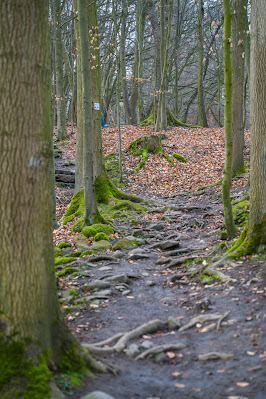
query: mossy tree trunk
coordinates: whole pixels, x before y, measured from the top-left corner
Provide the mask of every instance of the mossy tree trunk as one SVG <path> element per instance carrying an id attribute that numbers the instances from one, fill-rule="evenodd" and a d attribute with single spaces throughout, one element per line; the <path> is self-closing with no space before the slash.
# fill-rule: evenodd
<path id="1" fill-rule="evenodd" d="M 83 123 L 82 100 L 82 92 L 83 88 L 81 70 L 80 44 L 79 37 L 80 37 L 78 20 L 76 18 L 75 23 L 76 40 L 77 50 L 77 113 L 78 117 L 77 124 L 76 151 L 75 162 L 76 160 L 75 177 L 75 192 L 81 191 L 84 187 L 83 151 Z M 97 12 L 97 7 L 95 1 L 91 1 L 88 6 L 87 9 L 89 28 L 91 30 L 90 39 L 92 41 L 90 48 L 93 58 L 91 64 L 92 67 L 91 72 L 92 98 L 92 103 L 101 103 L 101 74 L 100 65 L 99 42 Z M 93 174 L 95 178 L 104 172 L 103 154 L 102 147 L 101 118 L 101 112 L 96 110 L 92 109 L 93 125 Z M 77 0 L 74 1 L 74 8 L 77 9 Z"/>
<path id="2" fill-rule="evenodd" d="M 233 150 L 232 127 L 232 110 L 231 106 L 232 96 L 232 80 L 231 57 L 230 49 L 231 29 L 231 19 L 230 0 L 223 0 L 224 18 L 224 28 L 223 49 L 224 71 L 224 119 L 225 141 L 225 159 L 224 174 L 222 188 L 224 215 L 224 220 L 228 238 L 231 239 L 235 237 L 236 233 L 236 229 L 234 224 L 232 210 L 230 194 L 230 190 L 232 178 L 232 160 Z"/>
<path id="3" fill-rule="evenodd" d="M 251 39 L 251 94 L 251 156 L 250 179 L 250 210 L 248 236 L 249 243 L 253 246 L 253 251 L 260 244 L 266 244 L 266 150 L 266 110 L 265 106 L 266 96 L 266 72 L 265 68 L 266 62 L 266 10 L 264 0 L 257 0 L 252 2 L 251 31 L 252 32 Z"/>
<path id="4" fill-rule="evenodd" d="M 54 0 L 54 4 L 55 16 L 54 20 L 56 25 L 55 30 L 55 54 L 56 76 L 56 98 L 57 120 L 57 139 L 61 139 L 66 136 L 66 111 L 64 91 L 63 60 L 63 46 L 62 39 L 61 18 L 61 0 Z"/>
<path id="5" fill-rule="evenodd" d="M 48 19 L 48 1 L 24 0 L 23 4 L 18 0 L 2 0 L 0 6 L 0 70 L 0 90 L 5 94 L 0 101 L 0 111 L 3 118 L 0 128 L 0 149 L 1 153 L 0 174 L 1 193 L 0 212 L 0 245 L 1 249 L 0 268 L 0 327 L 1 345 L 4 338 L 28 339 L 30 343 L 27 352 L 27 358 L 36 360 L 37 355 L 45 351 L 47 355 L 55 364 L 59 363 L 62 355 L 66 354 L 74 341 L 60 313 L 57 295 L 54 267 L 52 232 L 52 204 L 53 164 L 52 131 L 50 114 L 51 104 L 50 57 Z M 9 23 L 5 23 L 8 15 Z"/>
<path id="6" fill-rule="evenodd" d="M 94 186 L 93 165 L 93 133 L 92 98 L 91 75 L 91 52 L 89 43 L 87 5 L 87 0 L 78 0 L 78 11 L 79 25 L 80 45 L 81 67 L 83 94 L 82 102 L 83 124 L 83 146 L 84 190 L 84 199 L 85 213 L 84 218 L 86 224 L 92 224 L 95 216 L 98 213 Z"/>
<path id="7" fill-rule="evenodd" d="M 244 68 L 245 60 L 244 56 L 245 52 L 245 40 L 246 32 L 245 32 L 246 0 L 233 0 L 232 3 L 232 125 L 233 147 L 232 172 L 235 175 L 243 172 L 244 166 L 243 150 L 244 148 L 244 126 L 243 122 L 244 120 L 243 116 L 244 104 Z"/>

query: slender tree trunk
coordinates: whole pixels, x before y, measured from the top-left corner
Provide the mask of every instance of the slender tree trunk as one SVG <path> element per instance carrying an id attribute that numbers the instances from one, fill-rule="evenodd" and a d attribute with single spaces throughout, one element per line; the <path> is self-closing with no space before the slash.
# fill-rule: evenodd
<path id="1" fill-rule="evenodd" d="M 54 6 L 55 10 L 55 18 L 54 18 L 56 26 L 55 31 L 56 38 L 55 45 L 55 52 L 56 58 L 55 56 L 56 68 L 56 87 L 57 121 L 57 139 L 61 139 L 66 136 L 66 111 L 64 89 L 63 62 L 63 50 L 62 35 L 62 31 L 60 27 L 61 23 L 61 0 L 55 0 Z"/>
<path id="2" fill-rule="evenodd" d="M 232 3 L 232 75 L 232 125 L 233 147 L 232 171 L 233 175 L 243 172 L 244 166 L 243 150 L 244 148 L 244 127 L 243 123 L 244 93 L 244 67 L 245 61 L 244 57 L 245 51 L 245 38 L 246 34 L 245 29 L 245 20 L 246 12 L 245 8 L 246 0 L 233 0 Z"/>
<path id="3" fill-rule="evenodd" d="M 231 19 L 230 0 L 223 0 L 224 18 L 224 28 L 223 49 L 224 71 L 224 119 L 225 141 L 225 159 L 224 174 L 222 188 L 224 215 L 224 220 L 228 238 L 230 239 L 234 238 L 236 234 L 236 230 L 233 219 L 230 193 L 230 189 L 232 178 L 232 161 L 233 149 L 232 126 L 232 111 L 231 107 L 232 93 L 232 78 L 231 59 L 230 48 L 231 26 Z"/>
<path id="4" fill-rule="evenodd" d="M 84 187 L 84 181 L 83 160 L 83 140 L 84 136 L 83 131 L 83 123 L 82 100 L 82 86 L 81 65 L 80 42 L 79 22 L 75 18 L 75 33 L 76 37 L 77 59 L 77 127 L 76 142 L 75 165 L 75 192 L 81 191 Z M 77 10 L 77 0 L 74 0 L 74 9 Z"/>
<path id="5" fill-rule="evenodd" d="M 83 92 L 82 104 L 83 122 L 83 132 L 84 136 L 83 140 L 84 182 L 84 191 L 85 219 L 85 224 L 92 224 L 95 216 L 98 212 L 97 211 L 96 197 L 95 194 L 93 172 L 93 133 L 92 98 L 91 75 L 91 54 L 88 33 L 88 23 L 87 0 L 78 0 L 78 11 L 79 23 L 80 45 L 81 69 Z"/>
<path id="6" fill-rule="evenodd" d="M 204 43 L 203 36 L 203 19 L 204 11 L 203 0 L 199 0 L 198 7 L 198 109 L 199 125 L 206 127 L 208 126 L 204 102 L 203 76 L 203 47 Z"/>
<path id="7" fill-rule="evenodd" d="M 112 8 L 114 25 L 115 41 L 116 64 L 116 73 L 117 77 L 116 82 L 116 94 L 117 112 L 117 116 L 118 136 L 119 158 L 119 177 L 121 183 L 122 181 L 122 144 L 121 139 L 120 118 L 120 86 L 119 82 L 120 72 L 120 65 L 118 52 L 117 37 L 118 32 L 117 31 L 117 26 L 116 13 L 115 4 L 114 0 L 112 0 Z"/>
<path id="8" fill-rule="evenodd" d="M 137 120 L 134 120 L 130 105 L 128 93 L 126 70 L 125 59 L 125 51 L 126 29 L 127 7 L 127 0 L 122 0 L 122 15 L 121 24 L 120 47 L 120 68 L 121 84 L 123 100 L 125 112 L 126 119 L 126 123 L 129 124 L 137 124 Z"/>
<path id="9" fill-rule="evenodd" d="M 17 0 L 2 0 L 0 6 L 0 89 L 5 95 L 0 98 L 0 112 L 4 117 L 0 126 L 0 149 L 1 153 L 0 172 L 1 195 L 0 210 L 0 245 L 1 249 L 0 268 L 0 324 L 1 336 L 6 335 L 12 339 L 16 333 L 16 339 L 28 338 L 31 342 L 27 358 L 36 360 L 37 355 L 45 351 L 55 362 L 59 362 L 62 355 L 68 351 L 69 345 L 74 342 L 60 314 L 55 281 L 52 233 L 52 204 L 53 164 L 52 131 L 50 114 L 51 106 L 50 57 L 48 19 L 48 1 L 26 0 L 22 3 Z"/>

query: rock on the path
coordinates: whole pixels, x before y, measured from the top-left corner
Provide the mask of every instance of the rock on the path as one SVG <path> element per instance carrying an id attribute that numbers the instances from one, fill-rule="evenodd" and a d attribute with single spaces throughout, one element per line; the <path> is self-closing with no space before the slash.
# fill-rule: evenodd
<path id="1" fill-rule="evenodd" d="M 101 290 L 103 291 L 99 291 L 92 295 L 91 295 L 85 297 L 86 301 L 90 301 L 94 299 L 107 299 L 111 294 L 112 296 L 112 290 Z"/>
<path id="2" fill-rule="evenodd" d="M 143 259 L 149 258 L 149 256 L 146 252 L 145 250 L 138 248 L 133 250 L 129 253 L 129 258 L 130 260 Z"/>
<path id="3" fill-rule="evenodd" d="M 164 224 L 153 222 L 149 223 L 148 222 L 148 227 L 153 230 L 163 230 L 165 226 Z"/>
<path id="4" fill-rule="evenodd" d="M 125 274 L 121 274 L 119 275 L 111 276 L 104 279 L 104 282 L 110 283 L 112 284 L 125 283 L 129 282 L 129 279 L 127 275 Z"/>
<path id="5" fill-rule="evenodd" d="M 109 288 L 111 285 L 111 283 L 106 281 L 100 280 L 96 280 L 86 285 L 87 288 L 92 289 L 100 289 Z"/>
<path id="6" fill-rule="evenodd" d="M 180 246 L 180 245 L 179 241 L 175 240 L 167 240 L 155 244 L 150 247 L 153 249 L 158 248 L 164 250 L 166 250 L 172 248 L 176 248 Z"/>
<path id="7" fill-rule="evenodd" d="M 57 386 L 52 380 L 49 384 L 50 388 L 50 399 L 64 399 L 66 396 L 64 394 Z"/>
<path id="8" fill-rule="evenodd" d="M 144 340 L 146 341 L 143 341 L 140 345 L 141 348 L 147 350 L 145 349 L 150 349 L 154 346 L 153 342 L 149 340 Z"/>
<path id="9" fill-rule="evenodd" d="M 140 352 L 139 346 L 137 344 L 133 343 L 134 344 L 129 345 L 125 352 L 128 357 L 133 357 L 139 354 Z"/>
<path id="10" fill-rule="evenodd" d="M 101 241 L 96 242 L 91 245 L 90 249 L 93 250 L 98 251 L 111 249 L 112 247 L 111 243 L 109 241 L 105 240 L 101 240 Z"/>
<path id="11" fill-rule="evenodd" d="M 102 391 L 94 391 L 86 395 L 81 397 L 80 399 L 115 399 L 114 397 Z"/>
<path id="12" fill-rule="evenodd" d="M 151 280 L 147 280 L 145 283 L 145 286 L 151 286 L 149 287 L 156 285 L 156 282 L 155 282 Z"/>

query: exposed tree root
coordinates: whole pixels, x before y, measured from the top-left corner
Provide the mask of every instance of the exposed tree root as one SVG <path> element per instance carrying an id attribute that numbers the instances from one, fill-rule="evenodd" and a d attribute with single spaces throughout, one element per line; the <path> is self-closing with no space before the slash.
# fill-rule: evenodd
<path id="1" fill-rule="evenodd" d="M 228 360 L 232 359 L 234 355 L 232 353 L 214 352 L 209 352 L 211 353 L 201 354 L 203 355 L 198 355 L 198 359 L 202 361 L 212 360 L 216 360 L 220 359 L 224 360 Z"/>
<path id="2" fill-rule="evenodd" d="M 197 324 L 198 323 L 202 324 L 206 322 L 209 322 L 215 320 L 219 321 L 220 319 L 221 321 L 223 320 L 227 317 L 230 312 L 229 310 L 228 312 L 227 312 L 223 314 L 204 314 L 197 316 L 192 319 L 186 324 L 179 329 L 179 332 L 182 332 L 187 330 L 191 328 Z"/>
<path id="3" fill-rule="evenodd" d="M 185 348 L 185 345 L 181 343 L 177 344 L 171 344 L 161 345 L 148 349 L 136 357 L 136 360 L 143 359 L 151 355 L 155 355 L 159 353 L 174 350 L 179 350 Z"/>
<path id="4" fill-rule="evenodd" d="M 104 355 L 117 352 L 122 352 L 126 348 L 127 344 L 130 340 L 138 338 L 145 334 L 152 333 L 167 327 L 171 329 L 175 323 L 174 319 L 169 319 L 168 321 L 164 322 L 158 319 L 155 319 L 143 324 L 140 326 L 124 334 L 120 333 L 104 341 L 98 343 L 92 344 L 83 344 L 83 347 L 89 350 L 91 353 L 99 355 Z M 117 343 L 111 347 L 103 347 L 111 342 L 116 341 L 114 340 L 118 339 Z M 179 327 L 178 323 L 176 323 L 175 328 Z"/>

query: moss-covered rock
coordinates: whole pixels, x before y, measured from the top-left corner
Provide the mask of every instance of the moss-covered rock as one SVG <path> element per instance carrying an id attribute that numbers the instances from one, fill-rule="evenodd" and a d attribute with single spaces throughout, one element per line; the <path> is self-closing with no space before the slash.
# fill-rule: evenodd
<path id="1" fill-rule="evenodd" d="M 91 250 L 96 251 L 103 251 L 108 250 L 112 248 L 112 246 L 110 242 L 106 240 L 102 240 L 97 242 L 96 242 L 91 245 Z"/>
<path id="2" fill-rule="evenodd" d="M 82 234 L 83 234 L 87 237 L 94 237 L 99 233 L 104 233 L 109 235 L 114 233 L 114 231 L 112 227 L 106 224 L 92 224 L 94 225 L 84 227 L 82 230 Z"/>
<path id="3" fill-rule="evenodd" d="M 183 156 L 177 153 L 173 153 L 172 156 L 178 160 L 185 163 L 187 162 L 187 159 Z"/>
<path id="4" fill-rule="evenodd" d="M 133 239 L 127 238 L 126 237 L 119 240 L 114 244 L 112 248 L 115 252 L 115 250 L 120 250 L 133 248 L 137 246 L 138 246 L 138 240 L 134 237 L 131 238 Z"/>
<path id="5" fill-rule="evenodd" d="M 61 242 L 59 243 L 58 244 L 58 248 L 61 248 L 59 249 L 70 247 L 71 249 L 71 244 L 66 242 Z"/>
<path id="6" fill-rule="evenodd" d="M 57 278 L 58 277 L 62 277 L 65 276 L 70 275 L 80 270 L 76 269 L 78 268 L 68 266 L 66 267 L 63 268 L 63 269 L 56 273 Z"/>
<path id="7" fill-rule="evenodd" d="M 94 241 L 99 241 L 104 240 L 109 241 L 109 238 L 105 233 L 101 232 L 99 233 L 97 233 L 94 238 L 96 240 Z"/>
<path id="8" fill-rule="evenodd" d="M 75 258 L 73 256 L 65 255 L 67 256 L 60 257 L 55 260 L 55 265 L 57 266 L 59 265 L 68 263 L 72 262 Z"/>

